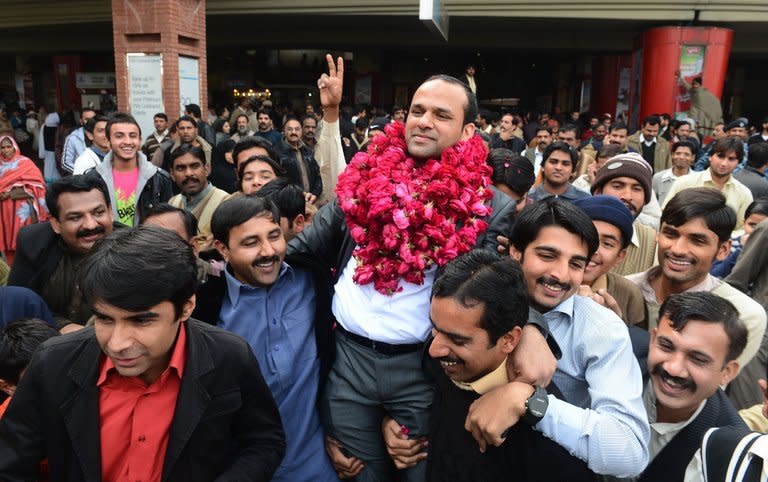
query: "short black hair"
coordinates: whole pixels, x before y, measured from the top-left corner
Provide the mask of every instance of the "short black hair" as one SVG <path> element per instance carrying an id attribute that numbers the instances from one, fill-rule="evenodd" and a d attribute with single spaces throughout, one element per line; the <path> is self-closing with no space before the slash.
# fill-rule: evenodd
<path id="1" fill-rule="evenodd" d="M 609 132 L 613 132 L 617 130 L 628 130 L 627 125 L 622 122 L 619 122 L 612 124 Z"/>
<path id="2" fill-rule="evenodd" d="M 691 125 L 690 121 L 686 120 L 676 120 L 674 124 L 675 129 L 677 129 L 682 126 L 685 125 L 689 125 L 687 126 L 691 127 Z"/>
<path id="3" fill-rule="evenodd" d="M 537 136 L 540 131 L 546 131 L 550 136 L 553 133 L 552 128 L 547 125 L 538 125 L 535 132 Z"/>
<path id="4" fill-rule="evenodd" d="M 682 190 L 669 200 L 662 213 L 659 225 L 668 224 L 677 228 L 694 219 L 699 218 L 703 219 L 708 229 L 714 232 L 717 236 L 720 244 L 724 243 L 729 240 L 730 236 L 736 225 L 736 214 L 732 208 L 726 204 L 726 198 L 721 192 L 713 188 L 705 187 L 697 187 Z"/>
<path id="5" fill-rule="evenodd" d="M 304 126 L 304 122 L 309 119 L 311 119 L 315 121 L 315 122 L 317 126 L 318 121 L 317 116 L 313 114 L 306 114 L 301 117 L 301 123 L 302 127 Z"/>
<path id="6" fill-rule="evenodd" d="M 599 237 L 592 219 L 581 209 L 569 202 L 555 197 L 549 197 L 524 208 L 520 214 L 512 229 L 510 236 L 510 244 L 522 254 L 529 244 L 534 242 L 542 228 L 550 226 L 560 227 L 582 239 L 586 243 L 588 248 L 587 259 L 590 259 L 599 247 Z"/>
<path id="7" fill-rule="evenodd" d="M 193 116 L 198 119 L 200 119 L 202 115 L 201 109 L 199 105 L 192 103 L 191 104 L 187 104 L 185 107 L 185 112 L 189 113 Z"/>
<path id="8" fill-rule="evenodd" d="M 187 154 L 190 154 L 195 157 L 201 161 L 203 165 L 207 164 L 205 153 L 201 147 L 195 146 L 189 143 L 182 143 L 176 149 L 171 152 L 168 166 L 170 170 L 173 170 L 174 163 L 176 159 Z"/>
<path id="9" fill-rule="evenodd" d="M 367 117 L 365 117 L 361 116 L 356 119 L 355 126 L 358 130 L 362 130 L 366 129 L 369 125 L 369 121 Z"/>
<path id="10" fill-rule="evenodd" d="M 177 318 L 181 315 L 184 304 L 194 295 L 198 285 L 196 259 L 191 247 L 176 232 L 153 226 L 142 225 L 135 228 L 116 230 L 98 242 L 83 261 L 78 272 L 79 284 L 84 299 L 91 308 L 96 301 L 103 302 L 123 310 L 135 312 L 146 310 L 164 301 L 169 301 L 173 304 Z"/>
<path id="11" fill-rule="evenodd" d="M 574 132 L 576 139 L 580 139 L 580 128 L 576 125 L 572 123 L 568 123 L 563 125 L 559 128 L 559 132 Z"/>
<path id="12" fill-rule="evenodd" d="M 439 75 L 434 75 L 425 80 L 422 84 L 432 81 L 438 80 L 459 86 L 463 89 L 467 102 L 464 108 L 463 116 L 464 115 L 462 124 L 465 125 L 474 122 L 478 114 L 478 103 L 475 94 L 470 90 L 469 86 L 460 80 L 452 76 L 444 74 L 437 74 Z"/>
<path id="13" fill-rule="evenodd" d="M 153 119 L 155 118 L 159 118 L 164 119 L 167 123 L 168 119 L 168 116 L 163 112 L 158 112 L 160 113 L 156 113 L 153 117 Z"/>
<path id="14" fill-rule="evenodd" d="M 139 136 L 141 136 L 141 127 L 133 116 L 127 113 L 121 112 L 116 112 L 110 116 L 105 130 L 107 139 L 110 139 L 111 132 L 111 127 L 116 124 L 132 124 L 137 127 L 139 132 Z"/>
<path id="15" fill-rule="evenodd" d="M 728 152 L 733 151 L 736 155 L 740 162 L 744 156 L 744 145 L 740 138 L 733 136 L 726 136 L 714 142 L 712 149 L 712 155 L 719 154 L 723 156 L 727 155 Z"/>
<path id="16" fill-rule="evenodd" d="M 22 318 L 10 322 L 0 332 L 0 378 L 6 382 L 18 386 L 21 374 L 31 362 L 33 354 L 42 343 L 49 339 L 61 334 L 46 322 L 40 319 L 32 318 Z"/>
<path id="17" fill-rule="evenodd" d="M 95 115 L 86 121 L 84 126 L 84 130 L 92 134 L 95 128 L 96 123 L 101 122 L 107 122 L 110 120 L 106 116 L 102 115 Z"/>
<path id="18" fill-rule="evenodd" d="M 698 77 L 693 78 L 691 83 L 694 83 L 703 84 L 703 80 L 701 76 L 696 76 Z"/>
<path id="19" fill-rule="evenodd" d="M 95 189 L 99 190 L 103 195 L 107 208 L 111 208 L 111 201 L 109 191 L 107 185 L 99 174 L 94 172 L 91 172 L 86 174 L 69 176 L 61 178 L 48 187 L 45 198 L 47 207 L 51 216 L 59 220 L 59 212 L 58 199 L 62 193 L 70 193 L 89 192 Z"/>
<path id="20" fill-rule="evenodd" d="M 229 234 L 231 229 L 244 223 L 253 218 L 266 217 L 276 224 L 279 224 L 280 216 L 280 212 L 276 205 L 268 198 L 260 196 L 250 195 L 236 195 L 224 201 L 218 206 L 213 215 L 211 222 L 211 231 L 215 239 L 227 246 L 229 241 Z"/>
<path id="21" fill-rule="evenodd" d="M 542 158 L 544 163 L 549 158 L 552 153 L 556 151 L 560 151 L 566 153 L 570 156 L 572 162 L 573 168 L 574 173 L 578 166 L 579 156 L 578 152 L 572 147 L 566 143 L 562 141 L 555 141 L 547 146 L 544 151 Z"/>
<path id="22" fill-rule="evenodd" d="M 749 155 L 747 159 L 747 165 L 753 168 L 758 169 L 763 168 L 768 162 L 768 143 L 762 142 L 757 143 L 753 144 L 749 147 Z"/>
<path id="23" fill-rule="evenodd" d="M 611 158 L 622 153 L 622 148 L 620 145 L 608 143 L 603 143 L 602 147 L 599 149 L 596 158 Z"/>
<path id="24" fill-rule="evenodd" d="M 293 228 L 293 220 L 299 215 L 305 214 L 306 206 L 306 201 L 302 187 L 294 183 L 288 177 L 279 177 L 270 181 L 261 187 L 255 194 L 259 196 L 269 198 L 277 207 L 282 217 L 288 219 L 289 227 Z"/>
<path id="25" fill-rule="evenodd" d="M 183 115 L 178 118 L 174 124 L 178 129 L 179 124 L 184 121 L 189 122 L 196 128 L 198 127 L 198 122 L 192 117 L 187 115 Z"/>
<path id="26" fill-rule="evenodd" d="M 479 324 L 488 334 L 490 346 L 495 345 L 499 338 L 517 326 L 521 327 L 527 323 L 529 306 L 528 295 L 522 269 L 518 263 L 508 256 L 500 257 L 491 251 L 476 249 L 462 255 L 440 268 L 433 285 L 431 294 L 432 298 L 452 298 L 465 307 L 470 308 L 482 303 L 484 310 Z"/>
<path id="27" fill-rule="evenodd" d="M 655 115 L 650 115 L 643 119 L 642 126 L 651 125 L 651 126 L 656 125 L 660 125 L 660 121 L 661 122 L 659 117 Z"/>
<path id="28" fill-rule="evenodd" d="M 144 225 L 146 221 L 152 217 L 168 213 L 173 213 L 178 214 L 181 218 L 188 236 L 189 241 L 198 234 L 198 221 L 194 215 L 191 212 L 184 209 L 173 206 L 168 203 L 159 203 L 152 206 L 145 214 L 140 223 Z"/>
<path id="29" fill-rule="evenodd" d="M 278 160 L 278 156 L 272 143 L 268 140 L 259 136 L 247 136 L 240 139 L 235 146 L 232 152 L 235 166 L 237 167 L 239 154 L 244 151 L 252 148 L 259 147 L 265 149 L 269 157 L 274 161 Z"/>
<path id="30" fill-rule="evenodd" d="M 768 216 L 768 197 L 761 197 L 756 199 L 751 203 L 747 207 L 744 215 L 744 219 L 748 218 L 752 214 L 757 214 L 761 215 Z"/>
<path id="31" fill-rule="evenodd" d="M 685 139 L 675 142 L 672 146 L 670 152 L 672 153 L 676 152 L 677 149 L 681 147 L 685 147 L 689 149 L 692 154 L 695 155 L 697 151 L 695 144 L 692 141 Z"/>
<path id="32" fill-rule="evenodd" d="M 739 318 L 739 313 L 731 302 L 715 294 L 705 291 L 686 292 L 669 296 L 660 307 L 659 314 L 659 320 L 665 317 L 669 320 L 673 330 L 681 332 L 689 321 L 700 321 L 714 323 L 721 323 L 728 338 L 728 350 L 725 362 L 737 359 L 742 353 L 746 345 L 748 333 L 746 328 Z"/>

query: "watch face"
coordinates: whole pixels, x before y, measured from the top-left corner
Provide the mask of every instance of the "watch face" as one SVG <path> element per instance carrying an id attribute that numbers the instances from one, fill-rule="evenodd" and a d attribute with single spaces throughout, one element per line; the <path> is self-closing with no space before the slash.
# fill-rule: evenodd
<path id="1" fill-rule="evenodd" d="M 546 411 L 548 404 L 547 398 L 539 398 L 537 395 L 532 398 L 528 400 L 528 410 L 531 415 L 538 418 L 542 418 Z"/>

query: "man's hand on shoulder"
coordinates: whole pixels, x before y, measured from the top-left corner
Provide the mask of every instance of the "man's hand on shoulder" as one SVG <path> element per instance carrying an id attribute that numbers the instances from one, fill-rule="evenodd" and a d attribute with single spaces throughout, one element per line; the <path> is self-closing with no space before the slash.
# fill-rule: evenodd
<path id="1" fill-rule="evenodd" d="M 517 424 L 526 411 L 526 402 L 534 392 L 534 387 L 527 383 L 514 381 L 489 391 L 471 404 L 465 422 L 465 429 L 470 432 L 478 444 L 481 452 L 485 452 L 487 445 L 500 446 L 505 440 L 502 436 L 506 430 Z"/>
<path id="2" fill-rule="evenodd" d="M 557 367 L 557 361 L 539 328 L 531 324 L 523 326 L 523 333 L 519 343 L 507 359 L 508 379 L 544 387 L 548 386 Z"/>

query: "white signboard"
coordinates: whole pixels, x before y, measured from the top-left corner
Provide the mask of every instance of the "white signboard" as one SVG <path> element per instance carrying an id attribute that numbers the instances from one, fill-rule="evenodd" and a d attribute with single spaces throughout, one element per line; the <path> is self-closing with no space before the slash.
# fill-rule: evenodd
<path id="1" fill-rule="evenodd" d="M 448 39 L 449 16 L 445 12 L 442 0 L 419 0 L 419 18 L 427 27 L 431 31 L 436 35 L 443 38 L 446 42 Z"/>
<path id="2" fill-rule="evenodd" d="M 130 112 L 140 125 L 143 139 L 147 137 L 154 129 L 153 116 L 159 112 L 164 112 L 162 81 L 162 55 L 132 54 L 127 54 L 129 100 Z"/>
<path id="3" fill-rule="evenodd" d="M 200 105 L 199 61 L 197 58 L 185 57 L 179 56 L 179 81 L 180 103 L 180 115 L 184 115 L 184 106 L 192 103 Z M 201 106 L 201 110 L 205 111 L 205 106 Z"/>

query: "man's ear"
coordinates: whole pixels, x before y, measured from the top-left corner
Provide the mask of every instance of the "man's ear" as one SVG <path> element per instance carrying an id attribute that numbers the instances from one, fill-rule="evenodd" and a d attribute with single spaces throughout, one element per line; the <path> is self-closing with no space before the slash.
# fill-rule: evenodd
<path id="1" fill-rule="evenodd" d="M 721 372 L 720 386 L 725 386 L 737 376 L 739 372 L 739 364 L 737 360 L 732 360 L 727 362 Z"/>
<path id="2" fill-rule="evenodd" d="M 185 303 L 182 310 L 180 317 L 180 321 L 185 321 L 189 319 L 196 305 L 196 296 L 194 293 Z"/>
<path id="3" fill-rule="evenodd" d="M 476 127 L 474 123 L 471 122 L 464 125 L 462 132 L 461 140 L 465 140 L 469 139 L 474 136 L 476 129 Z"/>
<path id="4" fill-rule="evenodd" d="M 519 251 L 514 245 L 510 245 L 510 255 L 513 259 L 519 263 L 521 262 L 522 256 L 522 252 Z"/>
<path id="5" fill-rule="evenodd" d="M 61 225 L 56 217 L 52 216 L 49 219 L 51 227 L 56 234 L 60 235 L 61 233 Z"/>
<path id="6" fill-rule="evenodd" d="M 292 221 L 294 235 L 299 235 L 303 231 L 306 226 L 304 214 L 299 214 L 293 219 L 293 223 Z"/>
<path id="7" fill-rule="evenodd" d="M 226 262 L 229 262 L 229 250 L 227 246 L 219 240 L 215 240 L 214 242 L 214 246 L 218 252 L 219 252 Z"/>
<path id="8" fill-rule="evenodd" d="M 618 265 L 623 261 L 626 256 L 627 252 L 627 248 L 625 248 L 621 250 L 615 261 L 614 266 Z"/>
<path id="9" fill-rule="evenodd" d="M 516 325 L 513 329 L 503 335 L 498 341 L 501 345 L 501 350 L 506 354 L 511 353 L 519 343 L 522 336 L 522 327 Z"/>
<path id="10" fill-rule="evenodd" d="M 716 260 L 721 261 L 725 259 L 729 255 L 731 248 L 732 243 L 730 239 L 721 245 L 718 249 L 716 256 Z"/>

